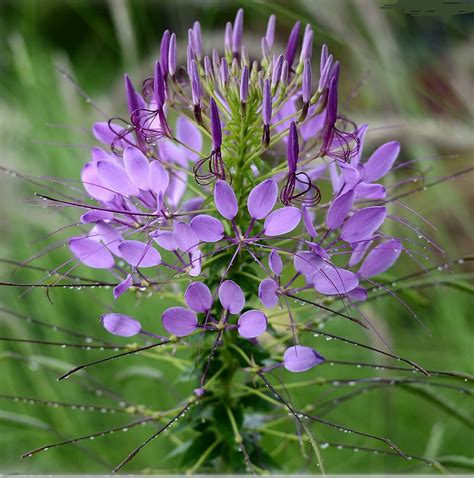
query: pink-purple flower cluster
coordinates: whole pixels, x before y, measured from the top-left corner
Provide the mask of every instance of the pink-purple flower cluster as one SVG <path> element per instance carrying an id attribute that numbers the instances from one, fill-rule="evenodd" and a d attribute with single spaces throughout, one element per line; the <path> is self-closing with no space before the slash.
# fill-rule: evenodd
<path id="1" fill-rule="evenodd" d="M 392 169 L 401 148 L 395 140 L 382 145 L 365 160 L 362 149 L 367 125 L 358 127 L 340 114 L 338 102 L 339 64 L 323 45 L 317 77 L 312 71 L 313 30 L 306 26 L 298 59 L 300 22 L 292 29 L 284 54 L 275 49 L 275 17 L 271 15 L 262 44 L 262 59 L 252 61 L 243 40 L 243 10 L 239 10 L 234 23 L 226 26 L 224 52 L 204 53 L 199 22 L 190 30 L 186 47 L 179 45 L 175 34 L 165 31 L 153 77 L 144 81 L 142 90 L 137 92 L 128 76 L 124 76 L 129 118 L 96 123 L 92 131 L 103 146 L 92 149 L 92 158 L 82 169 L 81 180 L 91 202 L 79 205 L 88 211 L 81 216 L 81 222 L 91 226 L 89 232 L 69 239 L 70 250 L 82 265 L 110 271 L 117 281 L 113 299 L 141 285 L 154 285 L 157 294 L 176 279 L 188 278 L 182 290 L 186 307 L 175 305 L 164 310 L 161 323 L 169 336 L 182 337 L 197 333 L 218 332 L 223 341 L 228 331 L 236 330 L 241 337 L 253 340 L 270 331 L 268 315 L 277 305 L 287 310 L 290 327 L 298 324 L 297 310 L 293 311 L 288 298 L 303 298 L 318 307 L 318 302 L 334 296 L 348 304 L 364 301 L 373 278 L 391 268 L 403 250 L 402 241 L 383 232 L 383 225 L 389 217 L 386 206 L 387 190 L 379 181 Z M 292 344 L 288 344 L 281 365 L 293 372 L 306 371 L 324 360 L 315 350 L 298 344 L 296 333 Z M 103 326 L 112 334 L 128 337 L 144 332 L 138 320 L 116 312 L 103 315 Z M 243 262 L 253 263 L 259 294 L 252 294 L 245 281 L 235 279 Z M 218 280 L 210 276 L 208 265 L 230 250 L 229 260 L 220 267 Z M 186 54 L 186 67 L 178 65 L 178 45 Z"/>

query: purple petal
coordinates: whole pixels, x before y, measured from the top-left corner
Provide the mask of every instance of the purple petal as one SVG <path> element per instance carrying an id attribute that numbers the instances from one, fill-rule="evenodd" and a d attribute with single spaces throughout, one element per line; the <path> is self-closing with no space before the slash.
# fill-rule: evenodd
<path id="1" fill-rule="evenodd" d="M 171 307 L 164 311 L 162 318 L 163 326 L 167 332 L 178 337 L 186 336 L 194 332 L 197 328 L 198 320 L 195 314 L 191 311 L 182 307 Z"/>
<path id="2" fill-rule="evenodd" d="M 306 207 L 303 204 L 302 209 L 303 223 L 308 234 L 313 238 L 318 236 L 317 232 L 314 227 L 313 223 L 313 219 L 310 214 Z"/>
<path id="3" fill-rule="evenodd" d="M 364 145 L 364 141 L 366 133 L 368 129 L 368 124 L 363 124 L 365 125 L 362 125 L 358 128 L 357 135 L 359 139 L 359 146 L 357 154 L 355 154 L 351 160 L 351 164 L 353 167 L 357 167 L 359 165 Z"/>
<path id="4" fill-rule="evenodd" d="M 183 222 L 177 222 L 174 226 L 174 235 L 179 247 L 183 252 L 188 253 L 192 252 L 195 247 L 199 244 L 199 239 L 195 232 L 192 229 L 190 225 Z"/>
<path id="5" fill-rule="evenodd" d="M 398 156 L 400 149 L 400 144 L 396 141 L 392 141 L 382 145 L 373 153 L 365 164 L 365 175 L 364 180 L 368 182 L 372 182 L 381 178 L 389 172 Z"/>
<path id="6" fill-rule="evenodd" d="M 115 335 L 125 337 L 130 337 L 138 334 L 141 330 L 141 323 L 129 316 L 121 314 L 111 313 L 102 316 L 102 324 L 105 329 L 109 332 Z"/>
<path id="7" fill-rule="evenodd" d="M 113 131 L 111 129 L 108 122 L 96 122 L 93 126 L 92 131 L 96 139 L 105 144 L 109 145 L 113 143 L 116 137 L 116 133 Z"/>
<path id="8" fill-rule="evenodd" d="M 269 266 L 271 270 L 274 274 L 278 276 L 281 275 L 281 274 L 283 267 L 282 259 L 276 250 L 272 250 L 269 256 Z"/>
<path id="9" fill-rule="evenodd" d="M 357 195 L 357 199 L 382 199 L 386 197 L 386 190 L 384 186 L 380 184 L 374 183 L 376 184 L 361 182 L 356 186 L 355 190 Z"/>
<path id="10" fill-rule="evenodd" d="M 149 162 L 145 155 L 138 149 L 134 147 L 127 147 L 123 153 L 124 166 L 128 176 L 134 185 L 141 189 L 145 190 L 149 190 Z"/>
<path id="11" fill-rule="evenodd" d="M 301 274 L 303 274 L 308 282 L 311 282 L 314 276 L 320 269 L 323 265 L 323 259 L 318 255 L 313 252 L 306 251 L 302 251 L 297 253 L 294 257 L 294 264 L 295 270 Z"/>
<path id="12" fill-rule="evenodd" d="M 201 152 L 203 145 L 202 135 L 197 126 L 186 117 L 184 116 L 180 116 L 177 121 L 176 128 L 176 134 L 177 138 L 185 144 L 189 146 L 197 152 Z M 195 152 L 187 151 L 186 153 L 189 159 L 193 161 L 197 159 L 198 156 Z"/>
<path id="13" fill-rule="evenodd" d="M 193 231 L 201 241 L 206 242 L 213 243 L 221 240 L 224 234 L 224 227 L 222 223 L 217 219 L 209 215 L 202 214 L 194 217 L 191 221 L 190 226 Z"/>
<path id="14" fill-rule="evenodd" d="M 275 205 L 278 194 L 278 184 L 272 179 L 267 179 L 252 189 L 249 194 L 247 205 L 248 210 L 252 218 L 258 220 L 262 219 L 268 215 Z"/>
<path id="15" fill-rule="evenodd" d="M 186 168 L 188 167 L 189 155 L 187 150 L 183 147 L 175 143 L 171 140 L 167 139 L 162 139 L 158 144 L 158 155 L 161 160 L 164 164 L 169 162 L 174 163 Z"/>
<path id="16" fill-rule="evenodd" d="M 117 299 L 124 293 L 132 286 L 133 282 L 132 276 L 129 273 L 126 278 L 116 286 L 114 287 L 113 292 L 114 299 Z"/>
<path id="17" fill-rule="evenodd" d="M 107 249 L 115 255 L 120 257 L 120 253 L 118 249 L 118 245 L 122 242 L 122 236 L 114 227 L 107 223 L 100 221 L 91 229 L 90 237 L 97 236 L 99 240 L 103 242 Z"/>
<path id="18" fill-rule="evenodd" d="M 352 207 L 356 195 L 354 191 L 352 190 L 337 197 L 331 204 L 328 210 L 326 220 L 327 227 L 331 230 L 339 228 L 347 216 Z"/>
<path id="19" fill-rule="evenodd" d="M 386 271 L 394 264 L 400 255 L 403 247 L 400 241 L 393 239 L 380 244 L 371 250 L 364 261 L 358 272 L 362 277 L 366 278 L 374 276 Z"/>
<path id="20" fill-rule="evenodd" d="M 259 336 L 265 332 L 267 327 L 267 319 L 264 313 L 258 310 L 249 310 L 240 316 L 238 320 L 238 331 L 239 335 L 245 338 L 255 338 Z"/>
<path id="21" fill-rule="evenodd" d="M 346 294 L 347 298 L 352 301 L 358 302 L 362 302 L 366 300 L 367 300 L 368 294 L 366 289 L 362 287 L 358 287 Z"/>
<path id="22" fill-rule="evenodd" d="M 195 249 L 191 254 L 191 270 L 189 271 L 189 275 L 193 277 L 197 277 L 201 274 L 202 258 L 202 254 L 200 250 L 199 249 Z"/>
<path id="23" fill-rule="evenodd" d="M 161 258 L 160 253 L 149 244 L 134 240 L 125 240 L 119 244 L 118 248 L 121 254 L 121 257 L 129 264 L 135 267 L 152 267 L 161 264 Z"/>
<path id="24" fill-rule="evenodd" d="M 216 182 L 214 192 L 214 199 L 216 207 L 220 214 L 224 217 L 228 219 L 233 219 L 237 215 L 238 211 L 238 205 L 236 197 L 234 192 L 231 186 L 227 182 L 220 180 Z"/>
<path id="25" fill-rule="evenodd" d="M 317 352 L 313 349 L 309 347 L 299 345 L 295 345 L 287 349 L 284 354 L 283 364 L 286 369 L 292 372 L 303 372 L 308 370 L 319 364 L 323 363 L 325 359 Z"/>
<path id="26" fill-rule="evenodd" d="M 108 211 L 96 210 L 92 210 L 87 212 L 80 217 L 81 223 L 85 224 L 90 223 L 94 223 L 99 221 L 112 220 L 114 217 L 113 213 Z"/>
<path id="27" fill-rule="evenodd" d="M 167 190 L 169 183 L 169 176 L 167 171 L 162 166 L 159 161 L 152 161 L 149 165 L 149 185 L 152 191 L 154 191 L 156 194 L 163 193 Z"/>
<path id="28" fill-rule="evenodd" d="M 232 314 L 236 314 L 240 312 L 243 308 L 245 304 L 245 298 L 241 288 L 238 284 L 231 280 L 225 280 L 220 286 L 218 291 L 219 299 L 224 309 Z"/>
<path id="29" fill-rule="evenodd" d="M 332 266 L 328 266 L 321 269 L 313 278 L 313 284 L 315 289 L 322 294 L 327 295 L 336 295 L 345 294 L 355 288 L 360 284 L 356 274 L 350 271 Z"/>
<path id="30" fill-rule="evenodd" d="M 176 171 L 171 178 L 169 187 L 166 192 L 169 205 L 177 206 L 180 200 L 185 192 L 187 188 L 187 184 L 188 176 L 185 171 Z"/>
<path id="31" fill-rule="evenodd" d="M 365 241 L 361 241 L 356 243 L 357 244 L 352 244 L 353 250 L 348 263 L 348 267 L 352 267 L 361 261 L 364 256 L 368 250 L 372 241 L 373 240 L 369 240 Z"/>
<path id="32" fill-rule="evenodd" d="M 178 249 L 178 244 L 175 235 L 170 231 L 158 231 L 153 237 L 154 241 L 161 247 L 166 250 L 170 251 L 174 251 Z"/>
<path id="33" fill-rule="evenodd" d="M 185 292 L 185 301 L 189 308 L 197 312 L 207 312 L 212 306 L 212 296 L 208 286 L 201 282 L 192 282 L 187 288 Z"/>
<path id="34" fill-rule="evenodd" d="M 301 219 L 301 213 L 298 208 L 289 206 L 281 208 L 274 211 L 269 215 L 267 217 L 264 224 L 264 234 L 268 236 L 279 236 L 290 232 L 297 227 Z"/>
<path id="35" fill-rule="evenodd" d="M 375 231 L 383 224 L 387 214 L 386 208 L 382 206 L 376 206 L 363 209 L 357 212 L 351 217 L 347 221 L 342 228 L 340 238 L 347 242 L 356 242 L 370 238 Z"/>
<path id="36" fill-rule="evenodd" d="M 204 202 L 204 198 L 200 197 L 195 197 L 185 201 L 182 205 L 182 211 L 192 213 L 197 210 L 201 209 Z"/>
<path id="37" fill-rule="evenodd" d="M 115 262 L 113 256 L 105 246 L 99 242 L 89 238 L 83 237 L 77 237 L 69 239 L 69 247 L 78 260 L 89 267 L 100 269 L 108 269 L 113 267 Z"/>
<path id="38" fill-rule="evenodd" d="M 278 285 L 273 279 L 267 278 L 262 281 L 259 286 L 258 293 L 259 298 L 261 302 L 265 307 L 269 308 L 273 308 L 278 302 L 278 294 L 277 296 Z"/>
<path id="39" fill-rule="evenodd" d="M 106 202 L 111 201 L 115 197 L 115 193 L 108 188 L 104 186 L 99 178 L 97 170 L 97 163 L 93 161 L 85 164 L 81 172 L 81 180 L 85 189 L 90 196 L 95 199 L 99 201 Z"/>
<path id="40" fill-rule="evenodd" d="M 136 186 L 131 182 L 124 168 L 118 164 L 108 161 L 98 161 L 97 166 L 97 172 L 101 183 L 112 191 L 123 196 L 136 196 L 138 193 Z"/>

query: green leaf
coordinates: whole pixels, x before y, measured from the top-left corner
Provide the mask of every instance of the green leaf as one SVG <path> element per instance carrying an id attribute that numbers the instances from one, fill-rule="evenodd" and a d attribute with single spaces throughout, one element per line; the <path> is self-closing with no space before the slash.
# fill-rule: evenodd
<path id="1" fill-rule="evenodd" d="M 0 411 L 0 421 L 13 424 L 16 426 L 20 426 L 28 428 L 32 428 L 44 430 L 49 430 L 50 428 L 48 424 L 38 419 L 22 414 L 1 410 Z"/>
<path id="2" fill-rule="evenodd" d="M 445 466 L 449 466 L 462 468 L 467 469 L 474 470 L 474 459 L 469 457 L 454 455 L 448 455 L 446 456 L 438 457 L 436 461 Z"/>

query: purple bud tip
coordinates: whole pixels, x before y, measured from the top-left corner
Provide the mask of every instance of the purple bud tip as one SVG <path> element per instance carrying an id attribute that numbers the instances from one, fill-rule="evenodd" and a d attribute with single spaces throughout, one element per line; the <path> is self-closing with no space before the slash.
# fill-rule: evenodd
<path id="1" fill-rule="evenodd" d="M 168 55 L 168 65 L 169 75 L 174 76 L 176 72 L 177 66 L 177 42 L 175 33 L 173 33 L 170 38 L 169 48 Z"/>
<path id="2" fill-rule="evenodd" d="M 233 29 L 231 21 L 226 23 L 224 39 L 225 43 L 225 50 L 228 51 L 232 51 L 232 45 Z"/>
<path id="3" fill-rule="evenodd" d="M 271 120 L 272 112 L 272 98 L 271 93 L 270 82 L 267 78 L 264 83 L 263 92 L 262 109 L 262 113 L 263 121 L 265 125 L 269 125 Z"/>
<path id="4" fill-rule="evenodd" d="M 300 61 L 303 62 L 306 60 L 310 60 L 312 55 L 313 35 L 313 31 L 309 25 L 308 25 L 305 31 L 305 36 L 304 34 L 302 48 L 300 56 Z"/>
<path id="5" fill-rule="evenodd" d="M 265 37 L 263 37 L 261 41 L 261 46 L 262 54 L 263 58 L 268 58 L 270 55 L 270 48 L 267 41 Z"/>
<path id="6" fill-rule="evenodd" d="M 292 122 L 290 126 L 289 137 L 288 142 L 287 153 L 287 157 L 289 169 L 290 173 L 295 172 L 299 154 L 299 149 L 297 128 L 295 122 Z"/>
<path id="7" fill-rule="evenodd" d="M 310 61 L 307 58 L 304 63 L 303 73 L 302 80 L 302 95 L 304 103 L 309 103 L 311 95 L 311 91 L 312 73 Z"/>
<path id="8" fill-rule="evenodd" d="M 154 90 L 156 103 L 158 109 L 162 109 L 165 102 L 165 86 L 163 76 L 163 72 L 162 67 L 160 61 L 156 61 L 155 65 L 154 84 Z"/>
<path id="9" fill-rule="evenodd" d="M 191 69 L 191 84 L 193 103 L 195 105 L 199 105 L 202 95 L 202 90 L 200 77 L 197 64 L 195 60 L 192 60 Z"/>
<path id="10" fill-rule="evenodd" d="M 166 30 L 163 35 L 160 47 L 160 58 L 162 73 L 165 78 L 168 74 L 168 60 L 169 52 L 170 38 L 170 34 L 169 30 Z"/>
<path id="11" fill-rule="evenodd" d="M 332 68 L 333 57 L 331 53 L 327 59 L 326 63 L 321 73 L 319 82 L 318 87 L 318 92 L 322 92 L 327 85 L 330 72 Z"/>
<path id="12" fill-rule="evenodd" d="M 220 59 L 219 52 L 214 48 L 212 52 L 212 60 L 213 68 L 217 71 L 220 65 Z"/>
<path id="13" fill-rule="evenodd" d="M 199 21 L 196 21 L 193 26 L 192 32 L 193 42 L 193 48 L 197 57 L 201 59 L 202 53 L 202 44 L 201 27 Z"/>
<path id="14" fill-rule="evenodd" d="M 283 85 L 286 86 L 288 85 L 290 69 L 290 67 L 288 63 L 285 58 L 285 60 L 283 60 L 281 75 L 281 76 L 280 80 Z"/>
<path id="15" fill-rule="evenodd" d="M 291 67 L 293 63 L 295 58 L 298 40 L 301 24 L 298 20 L 294 26 L 291 32 L 289 37 L 285 54 L 285 57 Z"/>
<path id="16" fill-rule="evenodd" d="M 247 66 L 245 66 L 242 71 L 240 87 L 240 100 L 242 103 L 246 103 L 248 98 L 249 88 L 249 70 Z"/>
<path id="17" fill-rule="evenodd" d="M 213 70 L 210 58 L 206 55 L 204 58 L 204 71 L 207 78 L 212 78 L 213 76 Z"/>
<path id="18" fill-rule="evenodd" d="M 126 74 L 124 75 L 125 89 L 127 99 L 129 114 L 132 115 L 134 111 L 140 108 L 139 99 L 138 101 L 137 93 L 128 75 Z"/>
<path id="19" fill-rule="evenodd" d="M 221 58 L 220 69 L 220 77 L 222 85 L 224 87 L 227 83 L 229 78 L 229 70 L 227 60 L 223 57 Z"/>
<path id="20" fill-rule="evenodd" d="M 264 38 L 270 50 L 272 48 L 274 41 L 275 34 L 276 16 L 272 14 L 269 18 L 267 26 L 266 33 Z"/>
<path id="21" fill-rule="evenodd" d="M 272 79 L 271 84 L 272 88 L 276 88 L 280 80 L 282 68 L 284 57 L 281 53 L 278 57 L 274 62 L 272 75 Z"/>
<path id="22" fill-rule="evenodd" d="M 240 52 L 242 40 L 243 32 L 244 13 L 243 9 L 239 9 L 236 15 L 233 27 L 232 38 L 232 51 L 235 55 Z"/>
<path id="23" fill-rule="evenodd" d="M 322 74 L 322 71 L 327 61 L 328 57 L 329 54 L 327 45 L 324 44 L 322 47 L 321 52 L 320 67 L 320 71 Z"/>
<path id="24" fill-rule="evenodd" d="M 188 75 L 191 80 L 192 77 L 192 63 L 194 59 L 194 53 L 191 45 L 188 44 L 187 49 L 187 69 Z"/>
<path id="25" fill-rule="evenodd" d="M 220 149 L 222 142 L 222 135 L 220 118 L 218 108 L 214 98 L 210 97 L 210 111 L 211 125 L 211 129 L 213 144 L 213 150 L 216 151 Z"/>

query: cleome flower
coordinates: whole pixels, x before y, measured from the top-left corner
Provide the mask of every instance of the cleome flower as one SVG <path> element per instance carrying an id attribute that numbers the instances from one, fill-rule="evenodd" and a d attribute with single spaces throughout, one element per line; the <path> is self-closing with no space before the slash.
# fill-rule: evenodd
<path id="1" fill-rule="evenodd" d="M 101 318 L 101 324 L 111 335 L 155 341 L 152 345 L 134 346 L 119 355 L 78 367 L 62 376 L 61 380 L 89 366 L 152 348 L 185 347 L 195 361 L 195 368 L 185 376 L 195 384 L 194 393 L 175 417 L 120 464 L 115 471 L 126 465 L 142 448 L 199 402 L 203 408 L 224 407 L 247 465 L 250 460 L 244 445 L 250 439 L 241 437 L 231 411 L 231 381 L 237 371 L 250 374 L 243 388 L 253 391 L 258 378 L 284 406 L 314 446 L 302 417 L 332 426 L 330 422 L 298 412 L 267 378 L 278 369 L 293 373 L 314 372 L 328 360 L 311 345 L 315 327 L 322 327 L 330 314 L 378 333 L 359 307 L 374 291 L 384 291 L 404 304 L 379 275 L 387 272 L 403 253 L 416 261 L 424 249 L 410 235 L 414 232 L 431 246 L 436 246 L 407 221 L 392 214 L 393 191 L 380 182 L 392 169 L 401 150 L 398 141 L 386 142 L 368 155 L 363 151 L 368 125 L 357 126 L 340 111 L 338 88 L 343 69 L 324 44 L 321 48 L 319 68 L 312 67 L 313 32 L 309 24 L 302 35 L 299 21 L 292 29 L 285 50 L 278 51 L 275 44 L 275 16 L 271 16 L 261 42 L 262 58 L 253 59 L 243 41 L 244 12 L 239 9 L 234 22 L 226 24 L 223 48 L 205 52 L 198 21 L 189 31 L 187 45 L 167 30 L 163 35 L 159 57 L 139 91 L 125 75 L 126 117 L 95 123 L 93 133 L 101 145 L 94 148 L 80 175 L 85 199 L 67 200 L 44 197 L 49 202 L 77 208 L 81 231 L 67 240 L 71 256 L 65 276 L 77 267 L 106 270 L 114 286 L 110 305 Z M 161 300 L 161 317 L 150 330 L 143 330 L 139 308 L 133 317 L 120 312 L 120 300 L 140 289 Z M 407 236 L 394 236 L 387 222 L 402 224 Z M 411 362 L 381 350 L 383 355 L 406 362 L 417 372 L 426 372 Z M 388 440 L 372 436 L 390 446 L 393 453 L 404 454 Z M 178 65 L 179 51 L 187 64 Z"/>
<path id="2" fill-rule="evenodd" d="M 361 159 L 366 126 L 341 129 L 341 122 L 352 124 L 338 112 L 337 94 L 340 66 L 324 45 L 321 50 L 320 77 L 314 82 L 311 64 L 313 33 L 309 26 L 305 32 L 299 61 L 295 61 L 300 26 L 293 28 L 285 53 L 273 53 L 274 16 L 270 20 L 262 45 L 262 60 L 251 62 L 242 40 L 243 11 L 239 11 L 235 24 L 227 26 L 224 56 L 214 49 L 211 56 L 203 55 L 200 26 L 190 30 L 187 52 L 187 79 L 178 74 L 176 35 L 165 32 L 152 77 L 144 82 L 143 92 L 136 91 L 127 75 L 124 84 L 130 114 L 125 127 L 117 129 L 115 120 L 94 125 L 93 132 L 104 148 L 95 147 L 81 174 L 84 190 L 96 202 L 79 205 L 88 211 L 81 216 L 81 223 L 93 225 L 87 234 L 70 238 L 69 246 L 76 259 L 87 267 L 110 270 L 119 280 L 113 292 L 115 300 L 136 284 L 155 284 L 166 277 L 160 290 L 182 276 L 190 277 L 183 296 L 188 307 L 168 307 L 161 318 L 165 332 L 177 337 L 220 331 L 224 342 L 226 333 L 236 329 L 241 336 L 252 340 L 267 330 L 267 316 L 256 308 L 239 315 L 247 297 L 252 307 L 286 307 L 293 330 L 296 324 L 288 298 L 303 297 L 316 305 L 327 297 L 337 297 L 350 304 L 366 300 L 372 277 L 389 270 L 404 249 L 402 240 L 388 236 L 381 228 L 388 218 L 385 187 L 377 182 L 390 171 L 401 149 L 396 141 L 382 145 L 364 163 Z M 296 333 L 281 364 L 294 373 L 319 364 L 324 359 L 316 352 L 308 357 L 307 349 L 297 343 Z M 117 335 L 128 336 L 141 333 L 137 320 L 116 313 L 103 316 L 104 328 Z M 246 281 L 233 279 L 248 259 L 254 263 L 260 286 L 254 296 L 247 289 Z M 219 282 L 209 275 L 206 264 L 220 256 L 229 258 L 219 267 Z M 321 204 L 321 186 L 329 180 L 333 193 Z"/>

